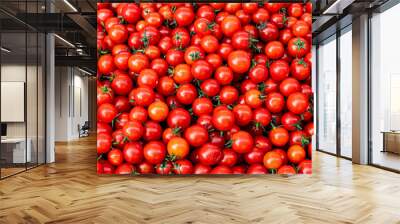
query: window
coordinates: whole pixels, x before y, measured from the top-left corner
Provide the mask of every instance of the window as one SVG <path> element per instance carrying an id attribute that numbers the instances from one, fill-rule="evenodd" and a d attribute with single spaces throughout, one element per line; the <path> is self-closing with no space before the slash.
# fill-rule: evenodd
<path id="1" fill-rule="evenodd" d="M 400 69 L 398 57 L 398 52 L 400 52 L 400 45 L 397 43 L 400 38 L 400 33 L 392 27 L 397 27 L 400 20 L 400 6 L 399 4 L 381 13 L 374 15 L 371 19 L 371 62 L 372 67 L 371 74 L 371 95 L 370 99 L 371 109 L 370 113 L 371 127 L 370 133 L 372 144 L 371 162 L 376 165 L 382 166 L 400 171 L 400 150 L 399 146 L 400 138 L 400 105 L 398 97 L 400 94 Z"/>
<path id="2" fill-rule="evenodd" d="M 318 149 L 324 151 L 332 153 L 336 153 L 337 143 L 336 106 L 336 97 L 337 93 L 336 88 L 337 77 L 336 64 L 336 36 L 334 35 L 319 45 L 318 52 L 318 123 Z"/>
<path id="3" fill-rule="evenodd" d="M 340 42 L 340 154 L 345 157 L 352 158 L 352 34 L 351 25 L 341 31 Z"/>

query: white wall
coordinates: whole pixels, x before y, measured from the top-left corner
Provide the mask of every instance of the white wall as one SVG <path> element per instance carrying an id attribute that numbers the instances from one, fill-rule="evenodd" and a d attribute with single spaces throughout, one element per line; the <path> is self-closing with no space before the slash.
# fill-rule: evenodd
<path id="1" fill-rule="evenodd" d="M 79 138 L 78 128 L 78 124 L 83 125 L 88 119 L 88 78 L 82 75 L 85 75 L 75 68 L 67 67 L 56 67 L 56 79 L 55 84 L 56 88 L 55 95 L 55 130 L 56 128 L 55 137 L 55 141 L 67 141 Z"/>

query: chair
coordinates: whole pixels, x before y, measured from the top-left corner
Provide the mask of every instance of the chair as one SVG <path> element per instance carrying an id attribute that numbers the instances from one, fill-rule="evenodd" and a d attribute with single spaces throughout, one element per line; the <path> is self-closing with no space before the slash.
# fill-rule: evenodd
<path id="1" fill-rule="evenodd" d="M 81 127 L 78 123 L 78 126 L 79 138 L 84 137 L 90 136 L 89 135 L 90 125 L 89 121 L 85 121 L 85 122 Z"/>

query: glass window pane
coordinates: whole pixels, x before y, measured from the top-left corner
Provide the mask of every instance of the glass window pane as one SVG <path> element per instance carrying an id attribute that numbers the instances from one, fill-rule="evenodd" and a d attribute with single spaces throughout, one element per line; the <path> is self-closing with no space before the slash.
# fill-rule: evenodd
<path id="1" fill-rule="evenodd" d="M 340 38 L 340 70 L 341 68 L 340 77 L 340 104 L 341 138 L 341 145 L 340 149 L 343 156 L 351 158 L 352 156 L 352 37 L 351 26 L 349 31 L 345 30 L 345 33 L 342 34 Z"/>
<path id="2" fill-rule="evenodd" d="M 398 27 L 398 21 L 400 21 L 400 3 L 392 8 L 380 14 L 374 15 L 371 20 L 372 32 L 372 47 L 371 52 L 372 63 L 371 86 L 372 89 L 371 94 L 371 119 L 372 123 L 371 127 L 372 137 L 372 163 L 393 169 L 400 170 L 400 120 L 399 101 L 398 97 L 400 94 L 400 70 L 398 56 L 400 49 L 398 42 L 400 38 L 400 33 L 392 27 Z"/>
<path id="3" fill-rule="evenodd" d="M 26 109 L 27 111 L 27 134 L 28 150 L 30 147 L 30 160 L 28 163 L 28 168 L 33 167 L 37 165 L 38 156 L 37 151 L 37 126 L 37 98 L 38 100 L 37 91 L 37 76 L 38 70 L 37 66 L 38 60 L 38 48 L 37 50 L 38 42 L 38 36 L 36 32 L 28 32 L 27 35 L 28 40 L 27 43 L 28 54 L 27 69 L 27 78 L 26 83 L 27 93 L 27 97 L 26 101 L 27 105 Z"/>
<path id="4" fill-rule="evenodd" d="M 1 33 L 1 46 L 9 50 L 6 51 L 2 50 L 1 65 L 1 114 L 2 134 L 1 145 L 2 177 L 8 176 L 25 170 L 26 162 L 30 162 L 31 158 L 31 152 L 28 144 L 28 151 L 26 151 L 26 121 L 24 116 L 25 104 L 26 76 L 26 32 L 22 32 L 18 33 Z"/>
<path id="5" fill-rule="evenodd" d="M 318 51 L 318 146 L 320 150 L 326 151 L 332 153 L 336 153 L 336 90 L 336 37 L 334 36 L 319 46 Z"/>

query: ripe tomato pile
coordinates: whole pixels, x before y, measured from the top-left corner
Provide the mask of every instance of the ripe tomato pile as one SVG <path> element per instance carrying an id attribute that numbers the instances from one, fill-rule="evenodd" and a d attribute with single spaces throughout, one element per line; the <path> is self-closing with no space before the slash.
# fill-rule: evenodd
<path id="1" fill-rule="evenodd" d="M 98 173 L 115 174 L 260 174 L 275 173 L 282 174 L 311 173 L 311 137 L 314 131 L 312 105 L 313 96 L 311 88 L 311 41 L 312 3 L 299 4 L 295 3 L 143 3 L 99 3 L 97 16 L 98 26 L 98 36 L 97 133 Z"/>

